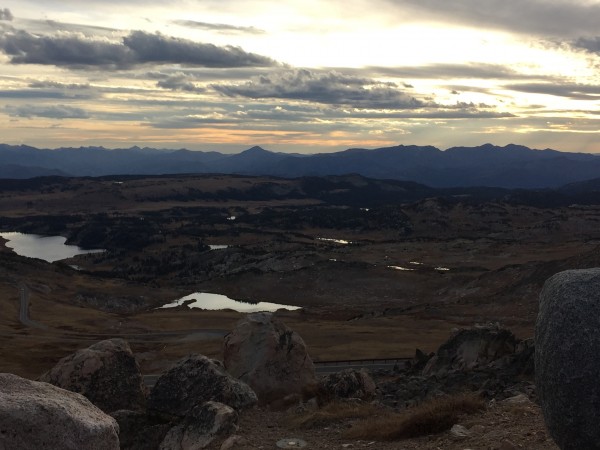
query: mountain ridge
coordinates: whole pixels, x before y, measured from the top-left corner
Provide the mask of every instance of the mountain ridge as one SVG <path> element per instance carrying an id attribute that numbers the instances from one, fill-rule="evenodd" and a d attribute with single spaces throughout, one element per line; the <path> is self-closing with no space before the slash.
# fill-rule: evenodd
<path id="1" fill-rule="evenodd" d="M 600 177 L 600 156 L 594 154 L 563 152 L 551 149 L 538 150 L 511 143 L 503 147 L 488 143 L 473 147 L 452 147 L 444 151 L 433 146 L 399 145 L 372 149 L 352 148 L 338 152 L 303 155 L 275 152 L 256 146 L 235 154 L 228 154 L 212 151 L 193 151 L 181 148 L 172 150 L 134 147 L 118 149 L 107 149 L 100 146 L 41 149 L 25 145 L 0 144 L 0 166 L 13 166 L 21 168 L 11 175 L 15 178 L 27 178 L 52 174 L 62 174 L 70 176 L 98 176 L 127 174 L 142 175 L 197 173 L 215 173 L 288 177 L 343 175 L 354 173 L 371 178 L 413 181 L 437 188 L 480 186 L 508 188 L 555 188 Z"/>

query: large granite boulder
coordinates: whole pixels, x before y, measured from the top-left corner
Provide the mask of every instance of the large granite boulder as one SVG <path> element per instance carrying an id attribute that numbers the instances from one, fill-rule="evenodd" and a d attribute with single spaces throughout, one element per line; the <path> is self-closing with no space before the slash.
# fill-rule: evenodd
<path id="1" fill-rule="evenodd" d="M 515 337 L 511 331 L 494 326 L 487 326 L 459 330 L 451 336 L 449 340 L 440 346 L 434 357 L 429 360 L 423 371 L 423 375 L 441 375 L 453 370 L 468 371 L 488 365 L 492 362 L 514 354 L 520 341 Z"/>
<path id="2" fill-rule="evenodd" d="M 306 391 L 313 390 L 316 385 L 316 378 L 314 364 L 307 352 L 306 345 L 300 336 L 275 318 L 269 313 L 255 313 L 247 316 L 239 322 L 234 330 L 224 338 L 224 364 L 229 373 L 249 384 L 257 394 L 261 403 L 269 403 L 292 394 L 301 394 Z"/>
<path id="3" fill-rule="evenodd" d="M 179 424 L 175 426 L 169 431 L 160 445 L 160 450 L 197 450 L 206 448 L 218 438 L 225 439 L 237 431 L 237 427 L 238 415 L 235 410 L 228 406 L 217 402 L 207 402 L 193 408 L 190 412 Z"/>
<path id="4" fill-rule="evenodd" d="M 228 374 L 220 364 L 202 355 L 191 355 L 178 361 L 175 365 L 160 376 L 150 394 L 148 401 L 149 410 L 169 415 L 181 417 L 185 416 L 196 406 L 208 401 L 220 402 L 239 410 L 251 407 L 257 403 L 257 397 L 253 390 L 246 384 Z"/>
<path id="5" fill-rule="evenodd" d="M 82 395 L 67 391 L 49 384 L 27 380 L 11 374 L 0 374 L 0 449 L 13 450 L 83 450 L 119 450 L 118 426 L 115 420 L 101 411 Z"/>
<path id="6" fill-rule="evenodd" d="M 600 357 L 600 268 L 582 270 L 571 270 L 559 273 L 547 280 L 541 292 L 539 310 L 535 333 L 535 372 L 536 387 L 546 424 L 552 436 L 562 450 L 600 449 Z"/>
<path id="7" fill-rule="evenodd" d="M 122 339 L 111 339 L 96 343 L 88 348 L 80 350 L 62 359 L 49 371 L 40 377 L 40 380 L 74 392 L 80 393 L 105 412 L 111 412 L 122 409 L 139 409 L 144 407 L 145 401 L 145 388 L 139 366 L 133 355 L 128 343 Z"/>
<path id="8" fill-rule="evenodd" d="M 358 370 L 346 369 L 346 370 L 328 375 L 322 378 L 319 382 L 319 390 L 327 399 L 338 399 L 357 398 L 363 400 L 370 400 L 374 398 L 376 394 L 376 386 L 374 381 L 365 369 Z"/>

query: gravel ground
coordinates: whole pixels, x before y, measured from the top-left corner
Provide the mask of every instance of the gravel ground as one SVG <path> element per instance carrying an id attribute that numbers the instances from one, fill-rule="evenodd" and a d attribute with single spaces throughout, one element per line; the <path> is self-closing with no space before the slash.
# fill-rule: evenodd
<path id="1" fill-rule="evenodd" d="M 364 441 L 343 438 L 344 431 L 350 428 L 355 420 L 348 420 L 322 427 L 307 429 L 293 429 L 287 423 L 291 412 L 275 412 L 258 408 L 241 414 L 238 434 L 244 441 L 231 448 L 238 449 L 277 449 L 277 443 L 283 439 L 300 439 L 306 442 L 305 449 L 345 449 L 408 450 L 419 449 L 452 450 L 558 450 L 545 428 L 541 412 L 539 406 L 528 401 L 520 404 L 512 405 L 505 403 L 491 403 L 480 413 L 464 417 L 459 423 L 469 431 L 469 436 L 462 438 L 455 438 L 450 431 L 441 434 L 390 442 Z M 211 448 L 220 449 L 220 442 Z"/>

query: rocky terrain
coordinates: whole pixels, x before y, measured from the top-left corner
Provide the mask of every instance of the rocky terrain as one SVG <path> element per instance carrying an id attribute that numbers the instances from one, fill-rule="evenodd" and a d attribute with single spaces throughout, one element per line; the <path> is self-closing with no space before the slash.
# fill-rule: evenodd
<path id="1" fill-rule="evenodd" d="M 16 255 L 10 248 L 0 246 L 0 371 L 80 393 L 119 423 L 121 447 L 146 448 L 168 441 L 169 449 L 189 440 L 208 442 L 208 448 L 218 448 L 232 435 L 239 448 L 270 448 L 281 439 L 296 437 L 311 443 L 311 448 L 399 448 L 369 428 L 368 418 L 403 423 L 439 397 L 469 406 L 457 416 L 438 411 L 449 426 L 418 436 L 403 436 L 405 448 L 511 448 L 553 448 L 542 424 L 532 372 L 533 338 L 541 288 L 546 280 L 561 270 L 600 267 L 600 206 L 592 183 L 571 186 L 559 195 L 556 191 L 438 190 L 413 183 L 373 180 L 353 176 L 285 180 L 242 176 L 208 175 L 204 176 L 2 180 L 0 230 L 63 236 L 69 243 L 107 250 L 52 263 Z M 253 319 L 240 328 L 235 325 L 247 315 L 236 311 L 192 308 L 188 302 L 174 308 L 159 308 L 196 291 L 222 294 L 250 304 L 265 301 L 301 308 L 273 312 L 277 326 L 262 338 L 255 334 L 265 320 Z M 343 373 L 324 379 L 313 372 L 326 361 L 378 359 L 411 360 L 410 367 Z M 208 416 L 222 419 L 222 430 L 209 421 L 203 429 L 191 426 Z M 276 342 L 268 351 L 252 350 L 260 342 Z M 478 401 L 460 399 L 464 391 L 476 393 Z M 10 379 L 7 385 L 25 387 L 24 382 Z M 287 383 L 268 378 L 282 373 Z M 168 398 L 178 398 L 177 407 L 169 405 Z M 206 379 L 216 391 L 196 381 Z M 107 432 L 115 425 L 108 419 Z"/>
<path id="2" fill-rule="evenodd" d="M 194 353 L 183 358 L 163 373 L 150 390 L 142 385 L 139 366 L 128 344 L 120 339 L 101 341 L 64 358 L 35 382 L 4 374 L 0 386 L 0 417 L 12 419 L 0 421 L 0 444 L 15 450 L 30 448 L 37 442 L 48 442 L 39 448 L 174 449 L 291 448 L 307 443 L 307 448 L 436 448 L 462 448 L 466 445 L 505 450 L 520 448 L 554 448 L 541 422 L 533 381 L 533 344 L 516 338 L 510 331 L 492 326 L 458 330 L 433 355 L 419 353 L 407 366 L 372 373 L 351 369 L 318 378 L 302 337 L 269 314 L 258 313 L 241 320 L 224 341 L 224 363 Z M 85 436 L 87 415 L 96 415 L 99 423 L 107 423 L 107 431 L 97 424 L 94 433 L 114 433 L 101 444 L 77 444 L 72 435 Z M 393 425 L 397 438 L 384 428 L 373 427 L 373 423 Z M 452 402 L 453 411 L 438 410 L 445 402 Z M 62 414 L 73 414 L 77 419 L 58 418 Z M 25 416 L 23 411 L 32 410 L 40 411 Z M 423 415 L 423 405 L 433 408 Z M 74 393 L 60 395 L 61 388 Z M 406 428 L 411 420 L 420 424 Z M 70 394 L 79 404 L 72 406 Z M 52 425 L 46 430 L 40 422 Z"/>

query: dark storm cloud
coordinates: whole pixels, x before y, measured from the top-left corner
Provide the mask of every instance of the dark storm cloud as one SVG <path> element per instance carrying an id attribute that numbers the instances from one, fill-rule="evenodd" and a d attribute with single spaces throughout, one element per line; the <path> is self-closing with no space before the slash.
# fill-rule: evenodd
<path id="1" fill-rule="evenodd" d="M 0 38 L 0 50 L 10 56 L 12 64 L 37 64 L 63 66 L 74 68 L 101 67 L 117 69 L 125 69 L 146 63 L 165 64 L 176 64 L 219 68 L 232 67 L 268 66 L 277 64 L 272 59 L 244 51 L 240 48 L 231 46 L 219 47 L 212 44 L 198 43 L 190 40 L 165 36 L 159 33 L 152 34 L 141 31 L 135 31 L 124 37 L 120 43 L 82 38 L 80 35 L 59 35 L 55 36 L 35 35 L 23 30 L 5 32 Z"/>
<path id="2" fill-rule="evenodd" d="M 192 28 L 201 29 L 212 31 L 215 31 L 223 33 L 234 33 L 257 34 L 264 34 L 265 31 L 254 27 L 250 27 L 236 26 L 227 24 L 223 24 L 202 22 L 190 20 L 176 20 L 172 22 L 181 26 Z"/>
<path id="3" fill-rule="evenodd" d="M 5 9 L 0 9 L 0 20 L 8 21 L 12 21 L 14 17 L 13 16 L 11 12 L 8 8 L 3 8 Z"/>
<path id="4" fill-rule="evenodd" d="M 56 119 L 67 119 L 71 118 L 78 119 L 83 119 L 90 118 L 86 111 L 80 108 L 62 105 L 28 105 L 12 106 L 8 105 L 4 109 L 10 116 L 15 117 L 29 118 L 36 117 L 40 117 Z"/>
<path id="5" fill-rule="evenodd" d="M 510 84 L 503 87 L 515 91 L 538 94 L 543 94 L 569 98 L 577 100 L 590 100 L 595 101 L 600 100 L 600 86 L 594 85 L 566 84 L 544 83 L 526 83 L 522 84 Z"/>
<path id="6" fill-rule="evenodd" d="M 191 81 L 189 77 L 182 73 L 178 73 L 167 77 L 157 82 L 157 87 L 158 87 L 175 91 L 194 92 L 204 92 L 205 89 L 196 85 Z"/>
<path id="7" fill-rule="evenodd" d="M 277 99 L 300 100 L 333 105 L 344 105 L 361 108 L 415 109 L 427 106 L 426 103 L 404 93 L 394 83 L 384 83 L 369 79 L 345 75 L 335 71 L 321 72 L 298 69 L 258 76 L 243 84 L 215 84 L 211 86 L 222 94 L 232 97 L 244 97 L 256 99 Z"/>
<path id="8" fill-rule="evenodd" d="M 526 34 L 536 34 L 546 36 L 574 37 L 584 34 L 597 32 L 600 15 L 600 5 L 596 2 L 565 0 L 445 0 L 382 0 L 387 4 L 397 8 L 399 15 L 409 10 L 420 12 L 421 16 L 442 20 L 446 23 L 458 23 L 474 27 L 503 29 Z"/>

